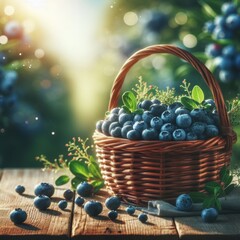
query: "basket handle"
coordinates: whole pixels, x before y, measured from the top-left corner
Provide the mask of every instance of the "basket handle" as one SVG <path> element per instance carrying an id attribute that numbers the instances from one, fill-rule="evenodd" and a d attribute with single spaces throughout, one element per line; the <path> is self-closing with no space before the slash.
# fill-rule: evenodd
<path id="1" fill-rule="evenodd" d="M 226 142 L 227 140 L 226 146 L 227 148 L 232 146 L 233 139 L 234 133 L 230 124 L 225 104 L 223 96 L 220 88 L 218 83 L 212 74 L 206 66 L 193 55 L 187 51 L 172 45 L 153 45 L 148 47 L 147 47 L 138 51 L 131 56 L 126 61 L 120 70 L 117 76 L 114 81 L 111 91 L 110 99 L 108 109 L 110 110 L 115 107 L 117 107 L 121 89 L 126 75 L 133 65 L 142 59 L 152 54 L 159 53 L 166 53 L 171 54 L 183 59 L 189 63 L 199 72 L 209 88 L 213 96 L 220 119 L 222 135 L 226 137 Z"/>

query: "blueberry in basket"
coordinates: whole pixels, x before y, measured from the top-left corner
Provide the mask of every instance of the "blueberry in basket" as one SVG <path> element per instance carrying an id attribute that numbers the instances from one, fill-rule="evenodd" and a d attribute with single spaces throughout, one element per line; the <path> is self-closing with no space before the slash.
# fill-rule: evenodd
<path id="1" fill-rule="evenodd" d="M 219 116 L 216 110 L 216 105 L 213 99 L 204 99 L 204 94 L 202 90 L 198 85 L 194 86 L 192 90 L 186 89 L 190 86 L 185 82 L 182 88 L 185 88 L 185 92 L 191 92 L 191 96 L 183 96 L 179 97 L 171 95 L 169 90 L 165 91 L 166 92 L 155 89 L 160 99 L 150 94 L 145 99 L 141 99 L 141 97 L 147 95 L 142 93 L 139 89 L 145 89 L 140 87 L 131 91 L 125 92 L 122 96 L 122 101 L 124 105 L 121 108 L 117 107 L 111 110 L 104 120 L 97 121 L 96 130 L 108 136 L 116 138 L 123 138 L 134 141 L 140 140 L 151 141 L 185 141 L 206 140 L 213 137 L 219 136 L 220 132 L 219 128 L 220 124 Z M 147 89 L 147 84 L 143 86 Z"/>

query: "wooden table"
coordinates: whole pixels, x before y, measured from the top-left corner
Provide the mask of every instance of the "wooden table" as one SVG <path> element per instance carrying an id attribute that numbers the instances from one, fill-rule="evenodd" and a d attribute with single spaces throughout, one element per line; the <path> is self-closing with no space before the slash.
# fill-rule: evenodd
<path id="1" fill-rule="evenodd" d="M 178 239 L 215 239 L 219 240 L 224 239 L 229 240 L 240 239 L 240 214 L 220 215 L 217 222 L 209 224 L 203 223 L 200 217 L 168 218 L 164 218 L 149 216 L 149 221 L 145 224 L 138 221 L 137 216 L 140 212 L 138 210 L 132 217 L 125 213 L 125 206 L 120 207 L 118 220 L 114 221 L 109 220 L 107 216 L 108 211 L 105 206 L 101 215 L 95 218 L 90 217 L 84 212 L 82 208 L 75 205 L 70 201 L 67 208 L 64 212 L 58 208 L 57 203 L 61 198 L 66 187 L 57 187 L 50 208 L 45 211 L 39 211 L 33 205 L 33 190 L 35 185 L 41 182 L 45 182 L 54 183 L 54 174 L 50 172 L 44 172 L 39 169 L 5 169 L 0 171 L 0 240 L 6 240 L 10 239 L 23 240 L 28 239 L 35 240 L 42 239 L 40 240 L 56 239 L 60 240 L 69 239 L 136 239 L 169 239 L 173 240 Z M 16 208 L 22 208 L 27 212 L 28 217 L 25 223 L 18 225 L 14 225 L 9 218 L 9 213 Z M 25 185 L 26 191 L 22 196 L 17 194 L 14 189 L 17 184 Z M 106 191 L 102 190 L 99 195 L 94 197 L 100 201 L 104 202 L 108 195 Z"/>

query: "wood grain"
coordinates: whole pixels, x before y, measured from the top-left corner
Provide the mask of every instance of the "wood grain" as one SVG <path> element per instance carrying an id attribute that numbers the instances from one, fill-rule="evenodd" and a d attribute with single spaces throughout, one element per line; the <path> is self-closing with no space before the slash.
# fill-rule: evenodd
<path id="1" fill-rule="evenodd" d="M 214 239 L 221 240 L 240 240 L 240 214 L 228 214 L 226 215 L 219 215 L 217 221 L 214 223 L 204 223 L 200 217 L 191 217 L 175 218 L 176 227 L 178 231 L 180 239 L 187 240 L 216 240 Z"/>
<path id="2" fill-rule="evenodd" d="M 137 218 L 137 216 L 140 212 L 137 210 L 133 216 L 129 216 L 126 212 L 124 206 L 120 206 L 119 213 L 117 220 L 113 221 L 108 219 L 107 214 L 109 210 L 104 206 L 103 211 L 98 217 L 94 218 L 87 215 L 83 209 L 83 208 L 75 206 L 73 218 L 72 231 L 72 239 L 135 239 L 178 239 L 177 230 L 176 232 L 175 226 L 171 218 L 162 218 L 150 216 L 146 224 L 141 223 Z M 109 196 L 106 191 L 102 191 L 98 194 L 101 196 L 97 196 L 93 199 L 96 199 L 104 204 L 105 199 Z"/>
<path id="3" fill-rule="evenodd" d="M 62 198 L 64 189 L 56 189 L 53 197 L 51 205 L 47 211 L 40 211 L 34 207 L 33 202 L 34 197 L 33 191 L 36 184 L 43 182 L 54 183 L 52 172 L 44 172 L 39 169 L 35 170 L 32 169 L 22 170 L 17 169 L 13 170 L 8 169 L 3 171 L 0 188 L 0 240 L 15 239 L 19 240 L 24 239 L 47 239 L 68 239 L 70 232 L 70 228 L 72 204 L 70 201 L 67 208 L 64 212 L 58 208 L 57 204 L 60 198 Z M 15 225 L 10 221 L 9 214 L 14 208 L 22 208 L 27 212 L 28 216 L 24 224 Z M 26 191 L 22 196 L 16 193 L 14 189 L 17 184 L 25 185 Z"/>

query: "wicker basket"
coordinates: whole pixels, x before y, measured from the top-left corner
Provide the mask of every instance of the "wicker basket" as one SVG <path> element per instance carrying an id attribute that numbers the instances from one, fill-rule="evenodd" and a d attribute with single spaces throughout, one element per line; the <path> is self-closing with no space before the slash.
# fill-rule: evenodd
<path id="1" fill-rule="evenodd" d="M 95 130 L 93 137 L 96 147 L 96 151 L 102 174 L 106 185 L 112 194 L 119 195 L 123 201 L 133 203 L 139 205 L 145 205 L 149 200 L 160 199 L 172 202 L 180 194 L 195 190 L 199 191 L 203 190 L 205 182 L 218 180 L 218 174 L 221 167 L 229 164 L 232 152 L 232 145 L 236 140 L 236 135 L 233 131 L 230 125 L 224 101 L 219 85 L 205 65 L 188 52 L 177 47 L 169 45 L 154 45 L 143 49 L 132 55 L 125 63 L 120 70 L 114 82 L 112 87 L 109 105 L 109 110 L 117 106 L 121 88 L 126 75 L 133 65 L 140 60 L 152 54 L 159 53 L 166 53 L 174 55 L 187 61 L 199 72 L 211 91 L 220 117 L 221 129 L 221 136 L 216 137 L 206 140 L 182 141 L 133 141 L 126 139 L 107 136 Z"/>

